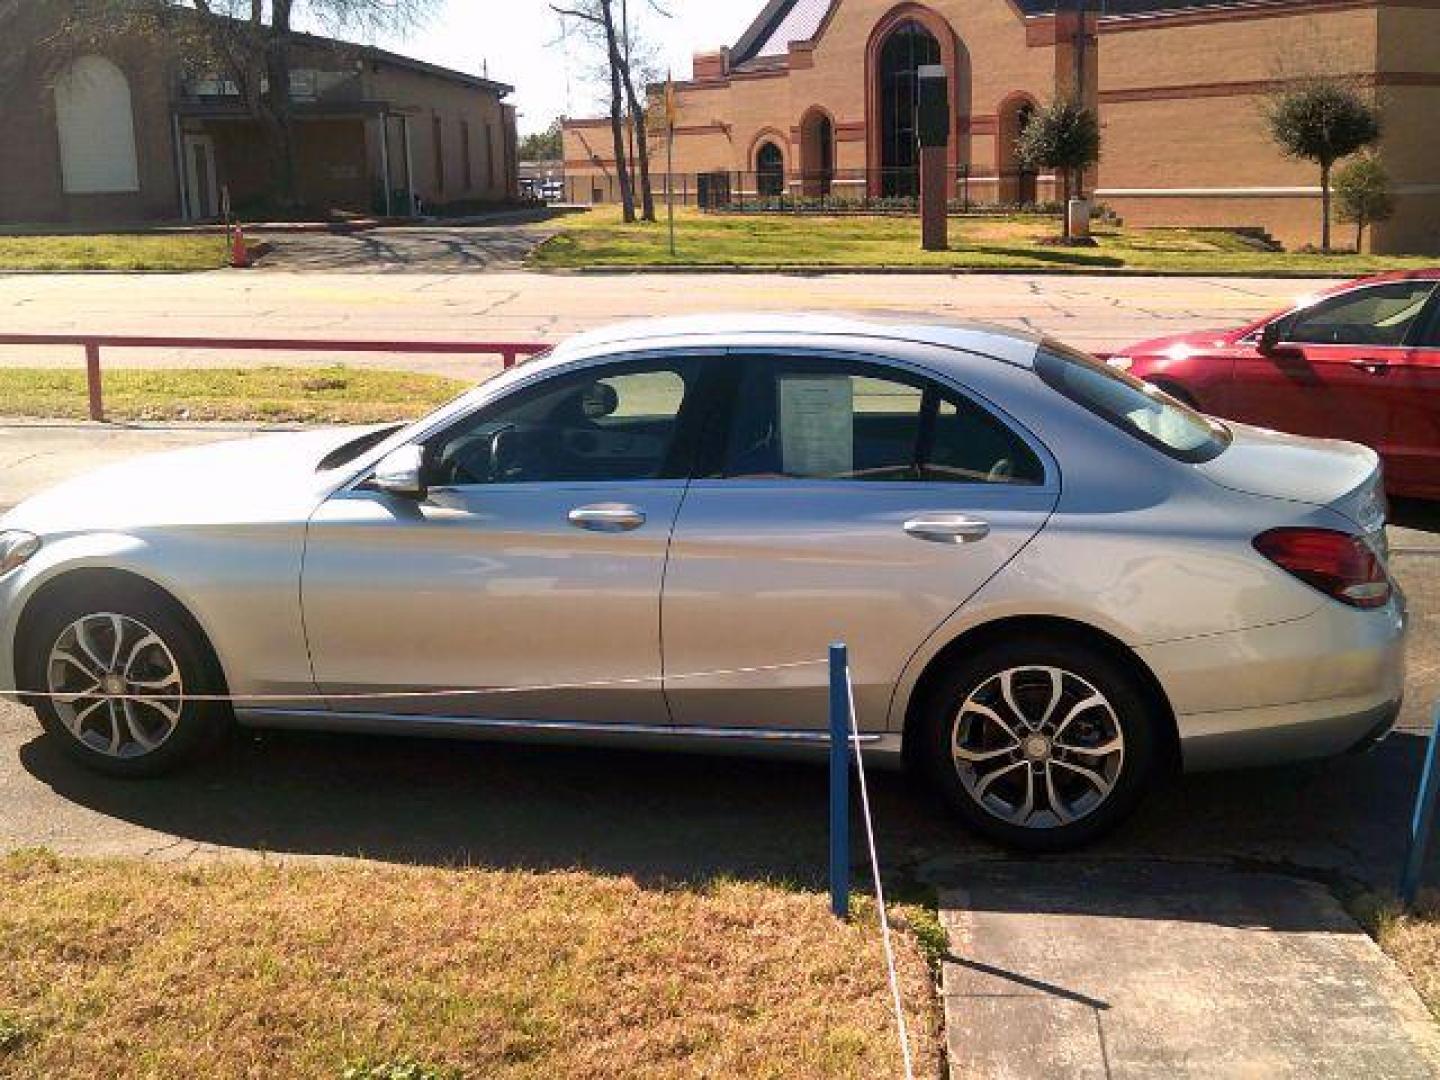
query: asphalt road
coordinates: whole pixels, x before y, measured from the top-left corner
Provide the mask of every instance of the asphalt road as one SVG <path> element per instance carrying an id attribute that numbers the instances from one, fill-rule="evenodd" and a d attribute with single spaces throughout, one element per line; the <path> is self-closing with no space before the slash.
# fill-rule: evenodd
<path id="1" fill-rule="evenodd" d="M 1248 279 L 1014 275 L 538 274 L 512 270 L 475 273 L 218 272 L 182 275 L 0 275 L 0 325 L 12 333 L 86 333 L 221 337 L 363 338 L 401 341 L 451 339 L 554 342 L 586 329 L 630 318 L 754 310 L 879 311 L 978 319 L 1049 333 L 1083 347 L 1107 351 L 1162 333 L 1242 324 L 1325 284 L 1317 281 Z M 345 363 L 480 377 L 495 365 L 462 358 L 385 355 L 270 354 L 188 350 L 108 350 L 102 359 L 107 366 L 174 367 Z M 0 348 L 0 365 L 75 367 L 83 362 L 78 348 Z"/>
<path id="2" fill-rule="evenodd" d="M 361 856 L 390 861 L 534 868 L 582 867 L 654 881 L 724 875 L 821 882 L 826 852 L 826 773 L 807 764 L 652 754 L 293 734 L 245 735 L 196 770 L 165 780 L 135 783 L 97 777 L 69 763 L 40 732 L 29 710 L 0 704 L 0 849 L 40 844 L 71 855 L 146 855 L 177 860 L 256 852 L 301 857 Z M 1085 858 L 1210 859 L 1292 868 L 1351 883 L 1388 886 L 1398 871 L 1411 801 L 1422 758 L 1428 706 L 1440 697 L 1440 538 L 1418 532 L 1396 565 L 1415 612 L 1408 702 L 1400 731 L 1372 754 L 1289 768 L 1183 778 L 1163 786 L 1120 833 L 1086 854 Z M 899 775 L 873 776 L 880 846 L 885 863 L 899 877 L 1002 854 L 954 826 L 929 795 Z"/>

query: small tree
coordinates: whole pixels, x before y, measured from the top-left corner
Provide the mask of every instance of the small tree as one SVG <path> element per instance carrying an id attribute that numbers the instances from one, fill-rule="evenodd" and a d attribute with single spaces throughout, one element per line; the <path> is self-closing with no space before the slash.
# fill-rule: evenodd
<path id="1" fill-rule="evenodd" d="M 1382 133 L 1378 110 L 1350 85 L 1334 79 L 1311 79 L 1276 94 L 1265 107 L 1264 115 L 1273 138 L 1287 156 L 1317 163 L 1321 171 L 1322 205 L 1322 249 L 1329 252 L 1331 245 L 1331 173 L 1336 162 L 1376 142 Z"/>
<path id="2" fill-rule="evenodd" d="M 563 121 L 557 118 L 543 131 L 531 133 L 522 139 L 519 148 L 519 155 L 522 160 L 533 161 L 544 161 L 557 160 L 563 156 Z"/>
<path id="3" fill-rule="evenodd" d="M 1389 176 L 1380 161 L 1374 155 L 1366 154 L 1341 167 L 1335 178 L 1335 192 L 1339 221 L 1356 224 L 1356 252 L 1361 250 L 1366 227 L 1389 219 L 1394 214 L 1395 204 Z"/>
<path id="4" fill-rule="evenodd" d="M 1051 169 L 1060 175 L 1063 188 L 1063 237 L 1071 240 L 1068 205 L 1072 192 L 1078 190 L 1081 174 L 1099 162 L 1101 138 L 1098 121 L 1094 113 L 1073 99 L 1061 99 L 1035 110 L 1016 141 L 1016 153 L 1021 162 L 1034 169 Z"/>

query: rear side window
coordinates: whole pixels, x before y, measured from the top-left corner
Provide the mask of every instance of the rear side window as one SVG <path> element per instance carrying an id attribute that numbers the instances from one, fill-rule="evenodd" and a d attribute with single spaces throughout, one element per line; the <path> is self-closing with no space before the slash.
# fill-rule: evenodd
<path id="1" fill-rule="evenodd" d="M 1077 350 L 1052 342 L 1042 344 L 1035 361 L 1037 374 L 1055 390 L 1138 439 L 1149 444 L 1177 460 L 1190 463 L 1208 462 L 1223 453 L 1233 441 L 1230 431 L 1221 424 L 1180 403 L 1162 391 Z"/>
<path id="2" fill-rule="evenodd" d="M 923 378 L 865 362 L 787 357 L 747 360 L 720 475 L 733 479 L 787 479 L 1008 484 L 1043 484 L 1044 468 L 1036 454 L 1018 435 L 974 403 Z"/>

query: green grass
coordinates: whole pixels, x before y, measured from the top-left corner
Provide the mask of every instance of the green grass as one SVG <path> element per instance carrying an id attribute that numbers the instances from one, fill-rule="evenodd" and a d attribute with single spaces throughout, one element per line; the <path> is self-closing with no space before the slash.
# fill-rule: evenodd
<path id="1" fill-rule="evenodd" d="M 0 858 L 0 1001 L 22 1035 L 0 1052 L 0 1078 L 140 1080 L 157 1077 L 282 1077 L 292 1080 L 400 1080 L 680 1077 L 872 1078 L 898 1076 L 900 1064 L 879 927 L 874 916 L 835 921 L 822 894 L 761 882 L 720 881 L 647 888 L 621 874 L 412 867 L 227 864 L 186 868 L 141 861 L 75 861 L 32 850 Z M 938 1001 L 920 948 L 898 918 L 897 959 L 918 1076 L 940 1074 Z"/>
<path id="2" fill-rule="evenodd" d="M 403 372 L 335 367 L 320 369 L 265 367 L 246 369 L 112 369 L 102 376 L 106 416 L 115 420 L 166 420 L 365 423 L 416 418 L 453 398 L 471 384 L 456 379 Z M 88 400 L 84 372 L 55 369 L 0 368 L 0 411 L 9 416 L 83 419 L 88 413 Z"/>
<path id="3" fill-rule="evenodd" d="M 223 236 L 208 234 L 144 234 L 42 235 L 0 235 L 0 272 L 22 270 L 53 271 L 111 270 L 124 271 L 190 271 L 214 269 L 228 265 L 227 252 Z"/>
<path id="4" fill-rule="evenodd" d="M 560 232 L 532 254 L 531 265 L 547 269 L 638 266 L 913 267 L 1074 271 L 1143 270 L 1147 271 L 1358 274 L 1435 262 L 1420 256 L 1386 257 L 1276 253 L 1257 250 L 1238 235 L 1224 230 L 1096 228 L 1097 247 L 1066 247 L 1044 244 L 1059 230 L 1056 218 L 1038 215 L 953 218 L 950 251 L 922 252 L 918 219 L 902 217 L 747 215 L 705 215 L 692 210 L 677 213 L 677 254 L 669 255 L 666 223 L 623 225 L 616 209 L 602 208 L 560 221 Z"/>

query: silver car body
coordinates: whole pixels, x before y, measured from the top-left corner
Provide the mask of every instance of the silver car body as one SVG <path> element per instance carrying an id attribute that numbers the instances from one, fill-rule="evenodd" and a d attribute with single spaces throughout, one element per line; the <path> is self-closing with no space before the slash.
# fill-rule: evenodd
<path id="1" fill-rule="evenodd" d="M 42 536 L 40 553 L 0 580 L 0 681 L 12 686 L 17 630 L 29 600 L 56 577 L 86 568 L 135 574 L 163 588 L 190 612 L 211 641 L 245 725 L 660 744 L 700 748 L 797 749 L 824 745 L 826 670 L 818 662 L 833 640 L 850 645 L 860 725 L 873 751 L 898 758 L 913 692 L 929 666 L 970 632 L 1003 620 L 1019 634 L 1042 618 L 1078 624 L 1119 643 L 1145 666 L 1167 702 L 1186 769 L 1238 766 L 1340 753 L 1389 726 L 1403 693 L 1404 598 L 1373 611 L 1344 607 L 1265 560 L 1251 545 L 1256 534 L 1280 526 L 1316 526 L 1384 536 L 1377 456 L 1363 447 L 1234 428 L 1234 445 L 1209 464 L 1183 464 L 1119 430 L 1043 383 L 1033 368 L 1040 338 L 982 326 L 768 315 L 648 322 L 588 335 L 489 382 L 432 416 L 394 432 L 339 469 L 316 469 L 325 455 L 357 438 L 355 428 L 273 436 L 138 460 L 67 483 L 13 510 L 0 524 Z M 917 373 L 963 392 L 1021 435 L 1044 463 L 1045 482 L 1032 486 L 709 479 L 442 489 L 411 501 L 363 485 L 386 455 L 517 389 L 564 371 L 669 351 L 717 358 L 736 351 L 853 357 Z M 964 515 L 990 524 L 982 543 L 917 542 L 905 524 L 928 515 Z M 646 526 L 624 534 L 572 528 L 572 508 L 616 504 L 643 507 Z M 507 688 L 504 694 L 443 693 L 461 688 Z"/>

